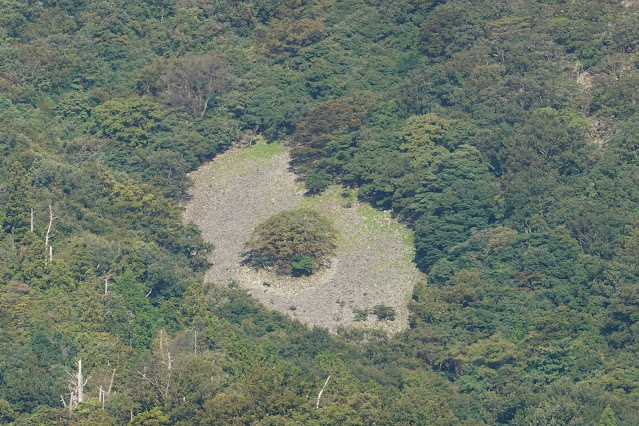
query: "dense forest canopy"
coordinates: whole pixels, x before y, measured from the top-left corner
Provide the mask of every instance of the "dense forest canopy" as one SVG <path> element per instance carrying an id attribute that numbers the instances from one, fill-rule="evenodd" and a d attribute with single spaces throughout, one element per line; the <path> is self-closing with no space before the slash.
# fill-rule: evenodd
<path id="1" fill-rule="evenodd" d="M 639 70 L 639 4 L 634 1 L 298 0 L 0 1 L 0 422 L 20 424 L 334 424 L 639 424 L 639 190 Z M 264 309 L 238 289 L 206 286 L 202 281 L 211 249 L 194 226 L 182 224 L 180 206 L 186 200 L 187 173 L 237 142 L 249 142 L 257 135 L 289 144 L 295 169 L 305 180 L 310 197 L 335 183 L 357 189 L 359 198 L 391 212 L 415 232 L 415 262 L 429 280 L 416 287 L 410 304 L 410 329 L 393 337 L 345 329 L 336 335 L 306 327 Z M 81 358 L 87 378 L 83 403 L 70 411 L 69 376 Z"/>

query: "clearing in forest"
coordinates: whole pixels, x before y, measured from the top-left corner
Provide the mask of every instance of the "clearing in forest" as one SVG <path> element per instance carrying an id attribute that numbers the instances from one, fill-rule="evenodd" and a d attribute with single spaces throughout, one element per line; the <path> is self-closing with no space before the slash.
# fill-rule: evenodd
<path id="1" fill-rule="evenodd" d="M 226 285 L 232 282 L 245 289 L 267 307 L 288 315 L 309 325 L 323 327 L 335 332 L 338 328 L 351 326 L 395 332 L 407 327 L 407 304 L 415 283 L 426 278 L 415 267 L 412 261 L 414 255 L 411 232 L 391 218 L 389 213 L 376 210 L 356 200 L 352 191 L 334 185 L 319 196 L 305 197 L 303 186 L 289 167 L 289 154 L 283 146 L 261 142 L 249 148 L 233 148 L 191 174 L 193 185 L 190 192 L 191 200 L 186 207 L 184 215 L 185 221 L 195 223 L 202 231 L 203 238 L 216 246 L 210 258 L 211 266 L 206 276 L 206 281 L 219 285 Z M 270 271 L 257 271 L 241 264 L 244 245 L 257 225 L 276 213 L 299 207 L 311 208 L 331 218 L 338 233 L 337 248 L 330 267 L 319 271 L 308 277 L 290 277 L 277 275 Z M 382 317 L 391 311 L 380 306 L 395 308 L 395 320 L 379 320 L 374 311 Z"/>

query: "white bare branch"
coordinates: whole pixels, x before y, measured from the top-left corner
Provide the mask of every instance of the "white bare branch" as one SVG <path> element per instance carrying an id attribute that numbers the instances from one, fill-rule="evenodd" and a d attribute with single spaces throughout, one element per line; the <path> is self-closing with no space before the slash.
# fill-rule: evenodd
<path id="1" fill-rule="evenodd" d="M 329 375 L 326 380 L 324 384 L 318 395 L 316 403 L 316 409 L 319 409 L 320 399 L 329 381 L 331 376 Z"/>
<path id="2" fill-rule="evenodd" d="M 106 394 L 109 395 L 111 394 L 111 392 L 113 384 L 116 371 L 116 369 L 114 368 L 112 373 L 110 383 L 107 391 Z"/>
<path id="3" fill-rule="evenodd" d="M 49 248 L 49 242 L 52 225 L 54 218 L 51 204 L 49 204 L 49 222 L 45 238 L 45 264 L 51 262 L 52 260 L 52 249 Z"/>

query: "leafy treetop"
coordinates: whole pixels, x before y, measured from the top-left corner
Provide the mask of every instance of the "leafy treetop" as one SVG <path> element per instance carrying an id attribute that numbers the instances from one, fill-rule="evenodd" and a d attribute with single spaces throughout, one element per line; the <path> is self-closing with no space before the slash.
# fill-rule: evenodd
<path id="1" fill-rule="evenodd" d="M 329 220 L 312 210 L 303 208 L 278 213 L 267 220 L 256 228 L 250 240 L 246 243 L 245 262 L 250 265 L 257 268 L 267 268 L 274 267 L 279 274 L 288 274 L 296 276 L 309 275 L 322 266 L 326 265 L 330 256 L 334 252 L 335 246 L 336 232 Z"/>

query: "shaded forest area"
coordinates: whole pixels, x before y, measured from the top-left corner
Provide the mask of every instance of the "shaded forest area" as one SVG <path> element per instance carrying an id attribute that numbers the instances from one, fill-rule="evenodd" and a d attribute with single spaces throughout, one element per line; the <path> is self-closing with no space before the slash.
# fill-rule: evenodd
<path id="1" fill-rule="evenodd" d="M 639 265 L 639 119 L 639 14 L 635 1 L 294 0 L 0 1 L 0 422 L 22 424 L 312 424 L 639 424 Z M 413 292 L 410 329 L 393 338 L 346 329 L 333 336 L 320 329 L 310 330 L 262 307 L 235 288 L 211 288 L 202 283 L 210 249 L 195 227 L 182 225 L 180 206 L 189 184 L 186 174 L 236 142 L 249 142 L 256 135 L 287 142 L 309 193 L 318 193 L 334 182 L 357 189 L 360 199 L 392 212 L 415 231 L 416 263 L 430 278 Z M 70 411 L 68 373 L 82 359 L 87 380 L 83 402 Z"/>

